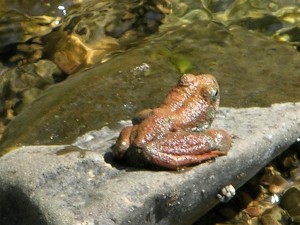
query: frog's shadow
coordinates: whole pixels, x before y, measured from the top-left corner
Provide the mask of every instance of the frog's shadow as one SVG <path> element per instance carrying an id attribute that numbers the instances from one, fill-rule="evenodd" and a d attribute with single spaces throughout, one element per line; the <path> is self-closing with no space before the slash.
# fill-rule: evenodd
<path id="1" fill-rule="evenodd" d="M 106 152 L 104 155 L 104 161 L 109 164 L 113 167 L 121 171 L 122 170 L 126 171 L 126 172 L 145 171 L 154 171 L 152 172 L 158 171 L 162 171 L 166 170 L 166 169 L 159 167 L 158 167 L 151 165 L 147 165 L 139 163 L 134 163 L 132 166 L 131 160 L 130 160 L 126 157 L 123 159 L 115 159 L 112 154 L 111 152 Z"/>

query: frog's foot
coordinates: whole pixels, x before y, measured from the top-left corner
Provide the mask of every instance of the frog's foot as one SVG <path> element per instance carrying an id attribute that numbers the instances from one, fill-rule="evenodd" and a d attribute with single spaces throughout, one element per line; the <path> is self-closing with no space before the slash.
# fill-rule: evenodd
<path id="1" fill-rule="evenodd" d="M 112 150 L 112 153 L 115 158 L 122 158 L 128 149 L 130 145 L 130 140 L 131 132 L 133 128 L 133 126 L 128 126 L 124 128 L 123 127 L 122 131 L 121 131 L 116 143 Z"/>
<path id="2" fill-rule="evenodd" d="M 200 133 L 176 132 L 168 134 L 164 139 L 154 141 L 148 144 L 144 150 L 144 154 L 149 161 L 159 166 L 171 169 L 178 169 L 187 166 L 193 165 L 222 155 L 226 155 L 228 150 L 231 146 L 231 138 L 229 134 L 222 130 L 211 130 L 205 133 Z"/>

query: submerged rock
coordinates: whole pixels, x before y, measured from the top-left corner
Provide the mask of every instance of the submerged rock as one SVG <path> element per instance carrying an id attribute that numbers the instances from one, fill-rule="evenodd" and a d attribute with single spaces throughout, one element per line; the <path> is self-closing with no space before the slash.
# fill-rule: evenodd
<path id="1" fill-rule="evenodd" d="M 190 72 L 195 74 L 208 73 L 215 75 L 220 85 L 222 106 L 242 107 L 253 106 L 267 106 L 274 102 L 296 101 L 300 100 L 300 94 L 298 90 L 299 78 L 298 74 L 300 57 L 298 52 L 289 45 L 275 41 L 260 34 L 239 28 L 228 29 L 220 24 L 205 22 L 198 22 L 197 24 L 177 27 L 165 31 L 144 41 L 139 48 L 134 48 L 116 56 L 106 63 L 100 64 L 91 69 L 83 71 L 48 89 L 34 102 L 20 113 L 9 125 L 0 144 L 2 150 L 8 147 L 32 144 L 54 144 L 71 143 L 79 135 L 106 125 L 113 128 L 119 120 L 131 118 L 138 110 L 157 106 L 162 100 L 171 86 L 175 84 L 182 73 Z"/>
<path id="2" fill-rule="evenodd" d="M 33 38 L 43 36 L 51 32 L 53 28 L 57 27 L 60 23 L 60 17 L 40 16 L 30 16 L 20 13 L 16 11 L 9 11 L 5 12 L 0 12 L 1 17 L 0 22 L 0 49 L 11 44 L 19 43 L 23 43 Z"/>
<path id="3" fill-rule="evenodd" d="M 0 60 L 8 65 L 16 64 L 17 65 L 21 65 L 32 62 L 35 62 L 42 57 L 43 47 L 41 43 L 40 38 L 50 33 L 54 29 L 60 25 L 61 19 L 60 17 L 50 16 L 45 15 L 37 16 L 31 16 L 19 12 L 14 10 L 8 11 L 0 11 Z"/>
<path id="4" fill-rule="evenodd" d="M 17 114 L 22 110 L 22 108 L 29 104 L 47 87 L 52 84 L 54 84 L 57 79 L 63 79 L 63 74 L 54 63 L 48 60 L 42 60 L 31 64 L 25 65 L 15 68 L 6 68 L 6 70 L 2 71 L 0 78 L 0 103 L 1 107 L 0 114 L 4 120 L 11 120 Z"/>
<path id="5" fill-rule="evenodd" d="M 72 146 L 33 146 L 23 147 L 2 157 L 0 161 L 0 213 L 2 225 L 23 224 L 51 224 L 55 225 L 92 224 L 104 224 L 108 225 L 119 224 L 153 224 L 168 225 L 191 224 L 219 201 L 217 195 L 223 187 L 229 185 L 238 188 L 271 160 L 295 141 L 300 135 L 300 103 L 276 104 L 269 108 L 246 108 L 240 109 L 222 108 L 211 126 L 229 130 L 234 137 L 234 143 L 227 156 L 181 171 L 152 171 L 145 168 L 139 169 L 118 164 L 112 160 L 110 147 L 120 132 L 106 128 L 96 131 L 92 131 L 77 139 Z"/>
<path id="6" fill-rule="evenodd" d="M 293 0 L 284 0 L 286 1 L 278 0 L 259 1 L 251 0 L 226 0 L 222 1 L 218 0 L 212 1 L 201 1 L 202 9 L 203 7 L 213 20 L 218 21 L 229 26 L 238 25 L 250 30 L 257 31 L 281 41 L 286 42 L 294 46 L 299 46 L 300 41 L 298 31 L 299 17 L 300 11 L 299 9 L 300 3 Z M 180 3 L 183 4 L 187 1 L 173 0 L 175 6 Z M 194 2 L 191 12 L 187 13 L 195 12 L 199 6 L 195 6 Z M 187 4 L 190 6 L 193 4 Z"/>
<path id="7" fill-rule="evenodd" d="M 0 59 L 6 63 L 21 65 L 36 61 L 42 57 L 53 60 L 63 71 L 69 74 L 73 73 L 86 65 L 90 65 L 100 61 L 107 55 L 117 49 L 121 49 L 120 45 L 125 43 L 130 44 L 138 40 L 139 38 L 147 36 L 157 31 L 163 20 L 166 14 L 170 12 L 170 6 L 169 2 L 164 0 L 154 1 L 145 0 L 133 1 L 110 1 L 106 0 L 98 1 L 88 1 L 80 2 L 75 0 L 70 2 L 58 1 L 47 3 L 33 3 L 31 11 L 26 3 L 22 3 L 24 9 L 14 2 L 4 2 L 4 8 L 0 12 L 1 17 L 0 22 L 0 53 L 5 53 Z M 63 16 L 57 11 L 62 11 Z M 33 7 L 40 7 L 40 10 Z"/>
<path id="8" fill-rule="evenodd" d="M 108 60 L 113 52 L 117 50 L 121 51 L 129 47 L 128 46 L 144 37 L 157 32 L 160 25 L 161 25 L 166 14 L 170 12 L 170 4 L 166 0 L 154 1 L 145 0 L 133 1 L 113 1 L 103 0 L 101 1 L 89 1 L 73 7 L 70 9 L 59 30 L 45 37 L 44 41 L 46 44 L 45 51 L 45 55 L 54 61 L 62 70 L 68 74 L 72 74 L 85 66 Z"/>

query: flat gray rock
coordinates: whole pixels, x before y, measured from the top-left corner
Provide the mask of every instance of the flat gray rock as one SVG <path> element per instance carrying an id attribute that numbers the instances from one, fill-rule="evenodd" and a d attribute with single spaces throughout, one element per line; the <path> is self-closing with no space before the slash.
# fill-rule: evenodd
<path id="1" fill-rule="evenodd" d="M 266 164 L 300 137 L 300 103 L 288 103 L 284 104 L 276 104 L 269 108 L 246 108 L 242 109 L 222 108 L 212 126 L 222 128 L 230 132 L 234 138 L 233 145 L 227 156 L 217 158 L 214 162 L 207 162 L 187 169 L 183 171 L 154 171 L 146 168 L 142 169 L 117 164 L 112 161 L 109 147 L 114 143 L 119 131 L 113 131 L 105 127 L 100 130 L 90 132 L 76 140 L 73 146 L 29 146 L 20 148 L 0 158 L 0 212 L 1 224 L 7 225 L 22 224 L 30 225 L 41 224 L 63 225 L 86 224 L 145 224 L 191 224 L 212 207 L 219 202 L 217 195 L 222 188 L 230 184 L 237 188 L 244 183 Z"/>

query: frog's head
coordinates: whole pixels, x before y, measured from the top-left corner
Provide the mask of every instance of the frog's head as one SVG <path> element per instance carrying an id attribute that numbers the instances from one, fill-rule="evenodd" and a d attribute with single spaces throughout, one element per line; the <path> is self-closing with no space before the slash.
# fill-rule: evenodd
<path id="1" fill-rule="evenodd" d="M 197 82 L 201 83 L 198 85 L 201 86 L 201 95 L 212 107 L 213 105 L 215 109 L 216 108 L 219 106 L 220 95 L 219 86 L 217 81 L 215 77 L 209 74 L 206 74 L 198 76 L 199 77 L 199 81 Z"/>
<path id="2" fill-rule="evenodd" d="M 209 105 L 216 109 L 218 108 L 220 96 L 219 87 L 218 83 L 216 79 L 213 75 L 207 74 L 198 75 L 188 74 L 184 74 L 181 78 L 179 82 L 179 85 L 183 87 L 188 87 L 191 91 L 197 95 L 197 97 L 204 101 Z"/>
<path id="3" fill-rule="evenodd" d="M 190 99 L 185 104 L 186 109 L 185 114 L 187 111 L 191 118 L 192 118 L 196 121 L 195 126 L 199 129 L 206 129 L 211 123 L 215 117 L 217 109 L 218 109 L 220 96 L 219 91 L 219 86 L 215 77 L 209 74 L 198 75 L 186 74 L 181 77 L 179 84 L 184 91 L 185 95 L 188 96 L 186 99 Z"/>

